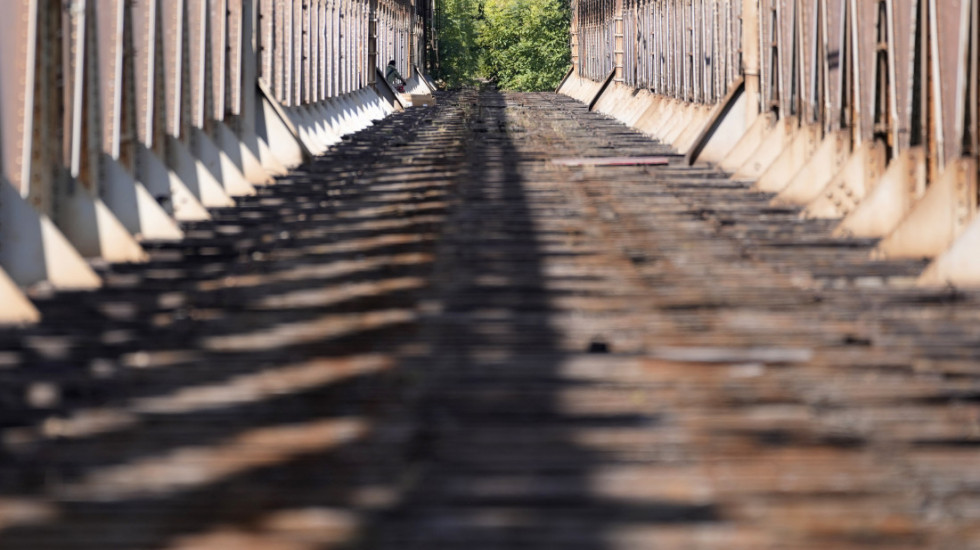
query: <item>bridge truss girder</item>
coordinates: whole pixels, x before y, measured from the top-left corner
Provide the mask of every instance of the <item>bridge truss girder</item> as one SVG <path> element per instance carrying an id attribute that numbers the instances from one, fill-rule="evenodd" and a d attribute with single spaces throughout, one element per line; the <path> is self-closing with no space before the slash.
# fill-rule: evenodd
<path id="1" fill-rule="evenodd" d="M 90 261 L 144 262 L 143 241 L 182 239 L 181 221 L 208 219 L 208 208 L 234 206 L 234 197 L 255 193 L 255 186 L 274 184 L 274 177 L 352 132 L 400 107 L 375 91 L 377 70 L 393 58 L 415 86 L 423 86 L 417 64 L 425 68 L 424 31 L 432 6 L 416 0 L 11 0 L 5 3 L 0 41 L 0 241 L 0 323 L 35 321 L 37 312 L 23 294 L 39 288 L 84 289 L 101 285 Z"/>
<path id="2" fill-rule="evenodd" d="M 881 237 L 876 258 L 929 257 L 935 260 L 919 281 L 923 284 L 980 285 L 980 220 L 978 216 L 978 156 L 980 152 L 978 44 L 980 0 L 573 0 L 572 40 L 574 75 L 561 89 L 671 142 L 692 159 L 718 163 L 738 177 L 756 180 L 758 189 L 776 193 L 773 203 L 803 206 L 803 216 L 840 219 L 839 236 Z"/>

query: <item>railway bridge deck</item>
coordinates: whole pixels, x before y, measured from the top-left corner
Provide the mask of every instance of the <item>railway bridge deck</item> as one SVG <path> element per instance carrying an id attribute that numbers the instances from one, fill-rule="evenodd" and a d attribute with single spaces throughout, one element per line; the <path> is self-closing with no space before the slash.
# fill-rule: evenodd
<path id="1" fill-rule="evenodd" d="M 733 549 L 980 548 L 980 292 L 915 287 L 922 261 L 870 261 L 874 240 L 831 238 L 832 223 L 800 217 L 798 208 L 771 206 L 770 196 L 707 165 L 689 166 L 669 148 L 563 95 L 502 93 L 488 89 L 440 95 L 436 106 L 407 109 L 345 139 L 325 153 L 203 221 L 185 223 L 183 241 L 145 244 L 149 262 L 100 266 L 101 290 L 32 295 L 44 319 L 37 326 L 0 331 L 0 549 L 312 549 L 724 548 Z M 555 159 L 663 156 L 664 165 L 569 166 Z"/>

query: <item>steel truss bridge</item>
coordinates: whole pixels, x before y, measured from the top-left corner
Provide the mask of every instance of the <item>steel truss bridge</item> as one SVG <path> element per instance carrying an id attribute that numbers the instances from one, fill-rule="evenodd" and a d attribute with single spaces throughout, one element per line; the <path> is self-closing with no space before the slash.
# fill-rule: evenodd
<path id="1" fill-rule="evenodd" d="M 431 93 L 422 77 L 432 4 L 383 0 L 17 0 L 4 5 L 4 31 L 0 40 L 0 115 L 5 126 L 0 134 L 3 184 L 0 188 L 0 317 L 8 322 L 36 319 L 36 311 L 17 288 L 43 283 L 58 289 L 95 289 L 101 283 L 88 260 L 137 263 L 146 259 L 141 241 L 182 239 L 181 222 L 209 219 L 208 208 L 227 207 L 297 164 L 402 106 L 376 74 L 393 58 L 409 84 L 408 92 Z"/>
<path id="2" fill-rule="evenodd" d="M 969 0 L 810 0 L 680 1 L 580 0 L 573 3 L 572 57 L 574 69 L 560 90 L 670 144 L 694 161 L 713 163 L 740 179 L 753 181 L 756 190 L 774 193 L 773 205 L 800 205 L 803 217 L 839 220 L 835 235 L 880 238 L 874 258 L 933 258 L 919 279 L 921 284 L 973 286 L 980 282 L 980 221 L 977 217 L 978 82 L 977 56 L 978 4 Z"/>
<path id="3" fill-rule="evenodd" d="M 980 0 L 572 0 L 571 69 L 556 92 L 507 93 L 488 83 L 453 91 L 437 90 L 426 75 L 439 63 L 437 3 L 407 0 L 4 0 L 0 12 L 0 509 L 0 550 L 322 550 L 336 548 L 390 550 L 715 550 L 980 550 L 980 220 L 978 206 Z M 408 82 L 399 94 L 382 77 L 389 59 Z"/>

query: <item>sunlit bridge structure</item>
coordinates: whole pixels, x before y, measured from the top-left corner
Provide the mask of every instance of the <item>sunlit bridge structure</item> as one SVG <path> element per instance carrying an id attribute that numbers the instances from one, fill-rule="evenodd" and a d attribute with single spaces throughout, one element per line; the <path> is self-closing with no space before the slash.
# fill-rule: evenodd
<path id="1" fill-rule="evenodd" d="M 0 550 L 330 550 L 620 550 L 980 550 L 980 97 L 980 0 L 571 0 L 570 69 L 555 91 L 517 94 L 485 81 L 457 90 L 439 89 L 441 0 L 7 0 L 0 11 L 0 515 Z M 385 76 L 391 60 L 405 86 Z"/>

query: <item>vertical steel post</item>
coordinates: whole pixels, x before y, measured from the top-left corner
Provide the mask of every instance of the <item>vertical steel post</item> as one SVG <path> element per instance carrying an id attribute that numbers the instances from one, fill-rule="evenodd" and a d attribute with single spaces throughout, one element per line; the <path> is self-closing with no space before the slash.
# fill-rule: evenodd
<path id="1" fill-rule="evenodd" d="M 623 18 L 624 12 L 624 0 L 614 0 L 613 16 L 614 26 L 614 68 L 615 72 L 614 81 L 620 83 L 624 82 L 624 22 Z"/>
<path id="2" fill-rule="evenodd" d="M 378 0 L 370 0 L 369 5 L 369 17 L 367 45 L 367 75 L 368 83 L 372 86 L 376 84 L 376 68 L 378 64 Z"/>

